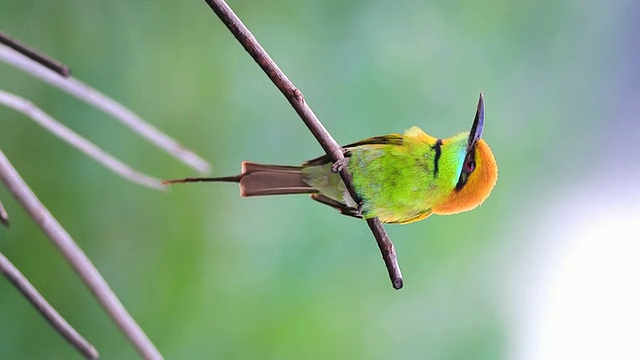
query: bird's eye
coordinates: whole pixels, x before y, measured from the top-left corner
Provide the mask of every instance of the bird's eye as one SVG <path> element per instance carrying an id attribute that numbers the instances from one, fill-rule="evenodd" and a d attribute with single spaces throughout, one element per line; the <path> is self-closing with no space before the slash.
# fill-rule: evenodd
<path id="1" fill-rule="evenodd" d="M 476 166 L 476 162 L 474 160 L 470 159 L 465 163 L 465 168 L 466 172 L 471 173 L 475 170 Z"/>

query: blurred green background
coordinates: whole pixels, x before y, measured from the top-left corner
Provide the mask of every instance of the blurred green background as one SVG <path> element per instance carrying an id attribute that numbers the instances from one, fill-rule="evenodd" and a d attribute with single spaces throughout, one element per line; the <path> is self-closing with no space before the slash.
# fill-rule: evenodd
<path id="1" fill-rule="evenodd" d="M 231 5 L 297 87 L 337 141 L 347 143 L 370 136 L 398 132 L 416 124 L 434 136 L 445 137 L 470 129 L 479 92 L 484 91 L 487 111 L 484 136 L 494 151 L 500 170 L 498 184 L 485 204 L 472 212 L 386 228 L 396 245 L 406 288 L 393 291 L 374 241 L 365 223 L 343 216 L 302 196 L 242 199 L 235 185 L 190 185 L 159 193 L 124 181 L 11 109 L 0 107 L 0 147 L 39 197 L 78 242 L 161 352 L 169 359 L 318 358 L 373 359 L 534 359 L 530 349 L 544 345 L 536 341 L 536 296 L 546 296 L 544 271 L 552 271 L 572 233 L 562 231 L 566 215 L 578 229 L 603 215 L 621 212 L 617 205 L 601 206 L 599 201 L 638 199 L 640 60 L 640 2 L 580 0 L 523 2 L 501 1 L 280 1 L 229 1 Z M 242 160 L 296 165 L 323 152 L 293 110 L 203 1 L 0 1 L 0 29 L 71 66 L 74 76 L 116 99 L 211 162 L 214 175 L 237 174 Z M 3 187 L 0 196 L 11 216 L 11 229 L 0 228 L 0 250 L 23 271 L 47 298 L 108 359 L 137 358 L 134 351 L 53 246 Z M 134 167 L 161 178 L 193 177 L 193 171 L 139 138 L 106 115 L 5 64 L 0 64 L 0 88 L 28 99 L 65 124 Z M 80 358 L 5 279 L 0 279 L 0 359 Z M 580 216 L 587 209 L 596 215 Z M 597 237 L 605 245 L 610 237 Z M 640 253 L 637 246 L 626 253 Z"/>

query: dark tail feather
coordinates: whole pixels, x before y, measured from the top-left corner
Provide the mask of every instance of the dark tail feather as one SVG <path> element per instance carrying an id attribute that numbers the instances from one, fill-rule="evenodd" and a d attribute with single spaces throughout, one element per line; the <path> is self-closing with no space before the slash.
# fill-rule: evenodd
<path id="1" fill-rule="evenodd" d="M 247 162 L 242 162 L 242 173 L 236 176 L 209 178 L 188 178 L 177 180 L 173 180 L 163 181 L 163 184 L 169 184 L 195 182 L 234 182 L 239 183 L 241 191 L 241 195 L 245 197 L 254 196 L 289 194 L 318 193 L 316 189 L 307 184 L 301 171 L 302 167 L 291 166 L 266 165 Z"/>
<path id="2" fill-rule="evenodd" d="M 239 182 L 242 196 L 256 196 L 271 195 L 290 194 L 313 193 L 318 191 L 309 185 L 304 181 L 304 177 L 301 171 L 302 167 L 291 166 L 266 165 L 247 162 L 242 162 L 242 173 L 239 177 Z"/>

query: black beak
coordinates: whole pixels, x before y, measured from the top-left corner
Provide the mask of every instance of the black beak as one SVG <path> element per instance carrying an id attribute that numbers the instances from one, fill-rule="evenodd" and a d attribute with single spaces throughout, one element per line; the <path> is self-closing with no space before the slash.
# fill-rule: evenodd
<path id="1" fill-rule="evenodd" d="M 473 124 L 470 133 L 467 146 L 467 151 L 473 149 L 476 143 L 482 136 L 483 129 L 484 125 L 484 102 L 483 95 L 484 94 L 480 93 L 479 101 L 477 106 L 477 110 Z"/>

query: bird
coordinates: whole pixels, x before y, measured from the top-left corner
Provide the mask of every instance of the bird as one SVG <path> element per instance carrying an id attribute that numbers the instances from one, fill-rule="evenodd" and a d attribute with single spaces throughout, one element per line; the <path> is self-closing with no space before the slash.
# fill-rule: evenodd
<path id="1" fill-rule="evenodd" d="M 489 195 L 497 182 L 498 168 L 493 152 L 482 137 L 484 126 L 484 98 L 481 92 L 471 130 L 443 139 L 431 136 L 416 126 L 409 128 L 402 134 L 392 134 L 372 137 L 344 146 L 344 162 L 334 164 L 326 154 L 298 166 L 268 165 L 244 161 L 240 175 L 221 177 L 189 178 L 163 181 L 164 185 L 197 182 L 238 182 L 242 197 L 291 194 L 309 194 L 313 200 L 332 207 L 345 215 L 365 219 L 377 217 L 384 223 L 406 224 L 422 220 L 434 214 L 449 215 L 471 210 L 482 204 Z M 338 172 L 345 166 L 357 196 L 353 199 Z"/>

